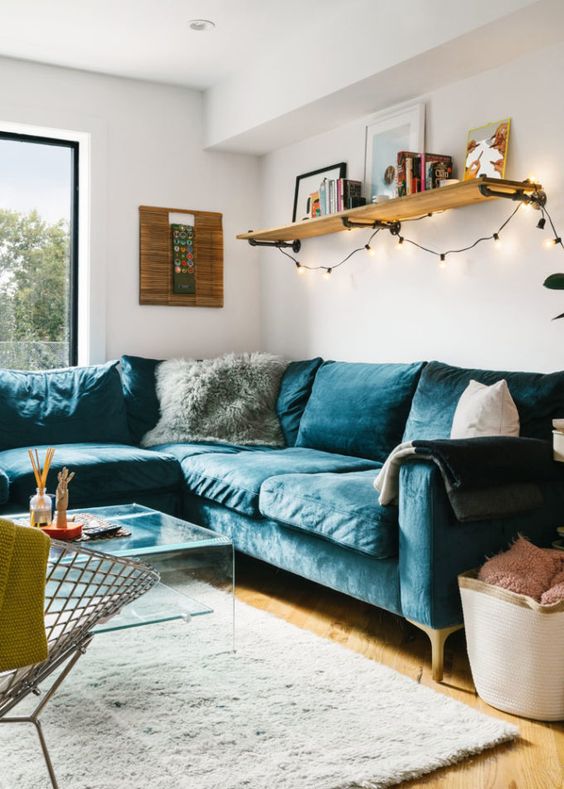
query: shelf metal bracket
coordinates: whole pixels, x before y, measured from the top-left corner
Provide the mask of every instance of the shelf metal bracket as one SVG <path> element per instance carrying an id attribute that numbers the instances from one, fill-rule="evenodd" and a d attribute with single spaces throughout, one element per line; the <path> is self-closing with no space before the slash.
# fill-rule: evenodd
<path id="1" fill-rule="evenodd" d="M 533 207 L 538 209 L 546 204 L 547 200 L 547 196 L 544 190 L 537 190 L 528 193 L 523 189 L 518 189 L 512 193 L 505 192 L 496 190 L 485 184 L 480 184 L 479 189 L 480 193 L 485 197 L 505 198 L 514 201 L 519 201 L 531 204 Z"/>
<path id="2" fill-rule="evenodd" d="M 277 248 L 291 248 L 296 255 L 301 249 L 301 241 L 297 239 L 291 242 L 281 241 L 259 241 L 253 238 L 248 238 L 248 243 L 252 246 L 257 246 Z"/>
<path id="3" fill-rule="evenodd" d="M 348 229 L 360 228 L 369 229 L 388 229 L 392 235 L 399 235 L 401 228 L 401 223 L 398 221 L 388 221 L 376 220 L 364 223 L 351 221 L 348 217 L 340 217 L 344 227 Z"/>

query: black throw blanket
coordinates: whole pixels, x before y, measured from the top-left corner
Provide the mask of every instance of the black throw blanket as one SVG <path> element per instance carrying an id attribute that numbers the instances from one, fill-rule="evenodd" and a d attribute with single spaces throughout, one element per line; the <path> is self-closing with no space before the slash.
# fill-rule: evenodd
<path id="1" fill-rule="evenodd" d="M 529 438 L 501 437 L 480 437 L 467 439 L 416 440 L 402 444 L 391 454 L 375 481 L 375 487 L 380 493 L 380 504 L 385 505 L 396 501 L 399 490 L 399 471 L 402 464 L 419 460 L 433 461 L 441 471 L 449 501 L 459 522 L 506 517 L 541 507 L 544 500 L 538 482 L 564 481 L 564 464 L 554 462 L 551 442 Z"/>
<path id="2" fill-rule="evenodd" d="M 457 489 L 488 487 L 511 483 L 564 480 L 564 464 L 553 461 L 553 450 L 550 442 L 532 438 L 498 437 L 479 437 L 467 439 L 417 440 L 412 442 L 416 454 L 424 455 L 438 464 L 451 487 Z"/>

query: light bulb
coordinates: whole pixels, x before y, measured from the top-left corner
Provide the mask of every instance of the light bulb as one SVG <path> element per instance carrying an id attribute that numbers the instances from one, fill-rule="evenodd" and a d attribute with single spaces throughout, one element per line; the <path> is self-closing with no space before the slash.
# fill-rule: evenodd
<path id="1" fill-rule="evenodd" d="M 405 248 L 404 242 L 404 238 L 401 236 L 399 236 L 398 239 L 398 248 L 404 250 Z"/>
<path id="2" fill-rule="evenodd" d="M 375 252 L 374 248 L 371 247 L 370 244 L 366 244 L 365 247 L 365 248 L 367 251 L 368 255 L 373 256 L 371 257 L 375 256 L 376 252 Z"/>
<path id="3" fill-rule="evenodd" d="M 561 243 L 561 238 L 558 237 L 554 238 L 546 239 L 543 243 L 544 247 L 550 250 L 553 249 Z"/>
<path id="4" fill-rule="evenodd" d="M 332 269 L 331 268 L 327 268 L 323 273 L 323 278 L 327 280 L 328 279 L 330 279 L 332 271 Z"/>
<path id="5" fill-rule="evenodd" d="M 300 263 L 296 261 L 295 265 L 296 265 L 297 272 L 298 274 L 303 276 L 306 272 L 306 269 Z"/>
<path id="6" fill-rule="evenodd" d="M 444 269 L 447 267 L 446 255 L 443 252 L 440 256 L 439 264 L 439 268 Z"/>

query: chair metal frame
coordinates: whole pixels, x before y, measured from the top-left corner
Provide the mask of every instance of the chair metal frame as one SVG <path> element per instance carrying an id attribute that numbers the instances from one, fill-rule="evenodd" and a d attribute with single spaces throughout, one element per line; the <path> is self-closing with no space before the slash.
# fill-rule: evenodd
<path id="1" fill-rule="evenodd" d="M 31 723 L 35 726 L 53 789 L 60 789 L 39 718 L 46 706 L 86 650 L 92 640 L 94 627 L 116 615 L 125 606 L 152 588 L 159 580 L 159 574 L 149 566 L 131 559 L 114 557 L 95 550 L 59 541 L 52 541 L 47 571 L 45 594 L 45 624 L 49 654 L 44 662 L 0 674 L 0 723 Z M 23 716 L 6 715 L 29 694 L 43 695 L 39 685 L 61 667 L 62 669 L 31 714 Z"/>

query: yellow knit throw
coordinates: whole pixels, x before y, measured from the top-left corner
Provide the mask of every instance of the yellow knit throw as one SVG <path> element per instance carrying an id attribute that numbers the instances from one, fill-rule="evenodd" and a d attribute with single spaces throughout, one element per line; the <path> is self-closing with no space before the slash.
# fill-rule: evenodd
<path id="1" fill-rule="evenodd" d="M 44 600 L 47 562 L 49 554 L 50 538 L 37 528 L 17 525 L 7 520 L 0 519 L 0 672 L 10 670 L 44 661 L 48 656 L 48 648 L 45 630 L 44 609 Z"/>

